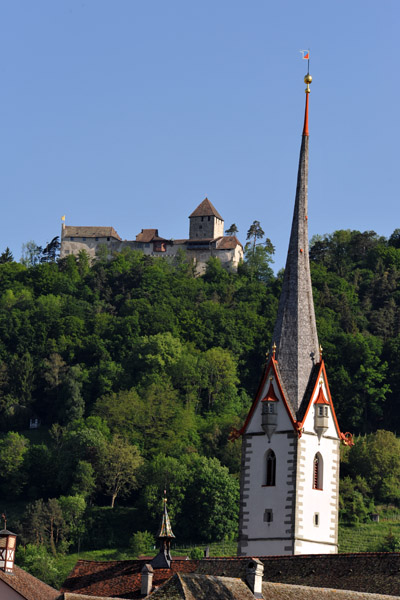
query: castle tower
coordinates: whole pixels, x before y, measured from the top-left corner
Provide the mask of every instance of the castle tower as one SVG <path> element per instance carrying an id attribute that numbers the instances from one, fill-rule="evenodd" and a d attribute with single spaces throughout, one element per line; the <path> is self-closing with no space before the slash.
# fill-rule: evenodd
<path id="1" fill-rule="evenodd" d="M 197 239 L 214 239 L 224 235 L 224 221 L 221 216 L 209 200 L 205 198 L 189 217 L 190 223 L 189 236 L 190 240 Z"/>
<path id="2" fill-rule="evenodd" d="M 308 174 L 308 111 L 311 76 L 307 74 L 305 117 L 301 145 L 294 213 L 282 290 L 271 350 L 258 391 L 243 428 L 235 434 L 243 436 L 239 538 L 238 554 L 249 556 L 322 553 L 337 553 L 338 514 L 339 442 L 351 443 L 351 437 L 340 433 L 330 393 L 321 349 L 318 343 L 312 292 L 308 248 L 307 200 Z"/>

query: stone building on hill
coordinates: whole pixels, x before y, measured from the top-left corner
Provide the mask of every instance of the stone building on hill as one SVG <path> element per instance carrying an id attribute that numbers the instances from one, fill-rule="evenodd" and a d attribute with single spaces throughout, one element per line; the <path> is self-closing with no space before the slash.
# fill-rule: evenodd
<path id="1" fill-rule="evenodd" d="M 110 255 L 127 247 L 135 250 L 139 250 L 148 255 L 157 256 L 175 257 L 180 250 L 185 251 L 188 260 L 193 262 L 197 273 L 201 275 L 205 270 L 207 261 L 212 257 L 218 258 L 224 267 L 230 270 L 236 270 L 239 263 L 243 258 L 243 246 L 235 236 L 224 236 L 224 220 L 209 200 L 206 197 L 190 215 L 189 238 L 174 240 L 161 237 L 157 229 L 143 229 L 136 236 L 135 240 L 122 240 L 113 227 L 75 226 L 62 225 L 61 238 L 60 258 L 64 258 L 70 254 L 78 255 L 81 250 L 85 250 L 93 259 L 101 246 L 106 247 Z"/>

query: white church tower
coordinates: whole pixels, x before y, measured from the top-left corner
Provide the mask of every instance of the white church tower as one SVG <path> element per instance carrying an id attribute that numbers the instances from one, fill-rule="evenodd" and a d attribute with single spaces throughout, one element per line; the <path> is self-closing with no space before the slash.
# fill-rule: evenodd
<path id="1" fill-rule="evenodd" d="M 339 443 L 352 444 L 351 436 L 340 432 L 330 393 L 321 349 L 318 342 L 309 265 L 307 196 L 308 178 L 308 110 L 311 76 L 306 74 L 306 102 L 294 212 L 284 279 L 272 343 L 272 348 L 256 397 L 243 427 L 237 434 L 243 436 L 239 538 L 238 555 L 257 556 L 293 554 L 337 553 L 338 544 Z"/>

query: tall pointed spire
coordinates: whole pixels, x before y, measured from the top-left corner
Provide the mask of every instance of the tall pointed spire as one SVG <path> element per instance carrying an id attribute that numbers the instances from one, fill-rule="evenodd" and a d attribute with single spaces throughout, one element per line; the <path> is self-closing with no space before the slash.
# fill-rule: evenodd
<path id="1" fill-rule="evenodd" d="M 308 170 L 309 142 L 308 115 L 310 84 L 313 78 L 308 73 L 304 79 L 307 86 L 304 124 L 300 154 L 294 212 L 282 290 L 274 332 L 273 341 L 276 346 L 275 353 L 282 382 L 288 403 L 295 419 L 300 406 L 314 365 L 318 362 L 319 348 L 312 292 L 309 259 L 308 234 Z"/>

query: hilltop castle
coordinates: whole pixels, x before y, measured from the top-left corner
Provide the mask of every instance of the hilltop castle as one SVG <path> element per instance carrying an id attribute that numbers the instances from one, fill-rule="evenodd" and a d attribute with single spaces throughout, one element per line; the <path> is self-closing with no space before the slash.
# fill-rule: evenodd
<path id="1" fill-rule="evenodd" d="M 62 226 L 61 238 L 60 259 L 70 254 L 78 255 L 81 250 L 87 251 L 90 257 L 94 258 L 99 247 L 105 246 L 110 254 L 121 251 L 125 246 L 135 250 L 140 250 L 146 255 L 174 257 L 180 249 L 185 251 L 189 260 L 195 264 L 197 275 L 205 271 L 207 261 L 212 257 L 217 257 L 225 268 L 232 270 L 236 270 L 239 263 L 243 258 L 243 246 L 235 236 L 224 236 L 224 220 L 209 200 L 206 197 L 190 215 L 189 239 L 170 240 L 159 236 L 158 229 L 142 229 L 135 240 L 122 240 L 113 227 L 77 226 Z"/>

